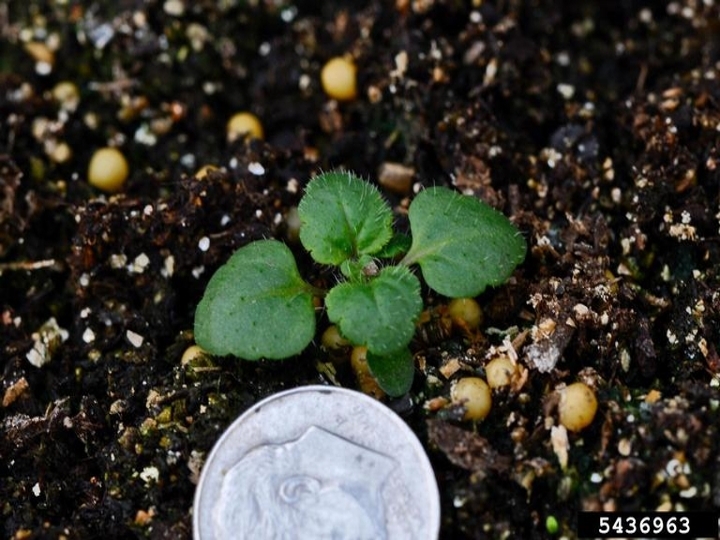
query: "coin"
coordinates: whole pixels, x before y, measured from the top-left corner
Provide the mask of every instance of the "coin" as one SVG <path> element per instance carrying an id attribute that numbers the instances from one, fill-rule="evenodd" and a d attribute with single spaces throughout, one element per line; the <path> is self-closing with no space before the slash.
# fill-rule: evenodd
<path id="1" fill-rule="evenodd" d="M 359 392 L 327 386 L 306 386 L 278 393 L 262 400 L 235 420 L 213 447 L 203 468 L 195 495 L 193 514 L 194 540 L 224 540 L 232 538 L 323 538 L 363 540 L 437 539 L 440 525 L 439 493 L 432 467 L 418 439 L 404 421 L 383 404 Z"/>

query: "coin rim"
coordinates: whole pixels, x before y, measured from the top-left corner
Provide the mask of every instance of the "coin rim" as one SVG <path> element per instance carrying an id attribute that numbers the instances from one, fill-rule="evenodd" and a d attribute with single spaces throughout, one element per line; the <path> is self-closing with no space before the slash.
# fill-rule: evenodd
<path id="1" fill-rule="evenodd" d="M 247 417 L 254 416 L 262 408 L 274 401 L 284 399 L 291 395 L 309 392 L 334 393 L 344 394 L 351 398 L 361 401 L 380 412 L 396 425 L 405 436 L 424 468 L 428 472 L 429 486 L 433 493 L 429 494 L 430 509 L 424 514 L 428 519 L 428 529 L 435 532 L 434 538 L 438 538 L 441 519 L 439 490 L 433 467 L 425 450 L 417 436 L 404 420 L 391 409 L 377 400 L 357 391 L 345 388 L 320 385 L 307 385 L 278 392 L 267 397 L 251 406 L 231 423 L 215 443 L 202 467 L 201 475 L 195 490 L 193 505 L 193 540 L 202 540 L 200 528 L 200 515 L 199 511 L 204 485 L 212 467 L 213 461 L 225 442 L 238 427 L 243 424 Z"/>

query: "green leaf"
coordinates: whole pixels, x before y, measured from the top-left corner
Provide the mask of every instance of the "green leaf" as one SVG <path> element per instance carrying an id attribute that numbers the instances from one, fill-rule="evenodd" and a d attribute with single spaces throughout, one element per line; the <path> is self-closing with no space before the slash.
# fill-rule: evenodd
<path id="1" fill-rule="evenodd" d="M 354 344 L 366 346 L 370 352 L 380 355 L 391 353 L 405 347 L 411 340 L 415 330 L 415 321 L 422 308 L 419 280 L 405 267 L 393 267 L 382 268 L 377 276 L 365 282 L 347 282 L 337 285 L 328 293 L 325 302 L 329 319 L 338 325 L 341 333 Z"/>
<path id="2" fill-rule="evenodd" d="M 391 239 L 376 255 L 379 258 L 393 258 L 406 253 L 409 249 L 411 245 L 411 238 L 405 234 L 399 233 L 395 233 Z"/>
<path id="3" fill-rule="evenodd" d="M 375 261 L 370 255 L 363 255 L 358 259 L 349 259 L 341 263 L 340 268 L 342 274 L 350 281 L 364 281 L 369 277 L 376 275 L 379 270 Z"/>
<path id="4" fill-rule="evenodd" d="M 451 297 L 470 297 L 478 295 L 489 285 L 496 286 L 506 281 L 516 267 L 525 258 L 526 244 L 520 233 L 505 216 L 480 200 L 462 195 L 442 186 L 424 190 L 416 196 L 409 208 L 409 218 L 412 236 L 412 245 L 401 264 L 419 264 L 427 284 L 438 293 Z"/>
<path id="5" fill-rule="evenodd" d="M 371 372 L 384 392 L 391 396 L 401 396 L 408 392 L 412 385 L 414 377 L 414 363 L 412 355 L 406 347 L 390 354 L 380 356 L 367 351 L 367 362 Z"/>
<path id="6" fill-rule="evenodd" d="M 233 355 L 253 361 L 262 357 L 276 359 L 289 357 L 302 351 L 313 338 L 315 331 L 315 318 L 312 289 L 300 276 L 292 253 L 287 246 L 275 240 L 260 240 L 242 247 L 212 276 L 195 313 L 195 340 L 200 347 L 215 355 Z"/>
<path id="7" fill-rule="evenodd" d="M 365 254 L 371 255 L 379 251 L 392 238 L 392 211 L 375 187 L 349 172 L 328 172 L 317 176 L 308 183 L 305 193 L 298 207 L 298 211 L 301 222 L 300 239 L 303 245 L 317 262 L 324 264 L 338 265 L 344 261 Z"/>

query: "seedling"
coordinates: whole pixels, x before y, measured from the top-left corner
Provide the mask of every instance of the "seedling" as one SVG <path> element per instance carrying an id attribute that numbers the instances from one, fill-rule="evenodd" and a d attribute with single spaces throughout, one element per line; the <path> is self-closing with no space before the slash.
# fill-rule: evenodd
<path id="1" fill-rule="evenodd" d="M 419 280 L 412 268 L 417 265 L 428 287 L 447 297 L 474 297 L 487 287 L 502 284 L 525 257 L 525 240 L 507 218 L 483 202 L 439 186 L 420 191 L 409 207 L 410 237 L 392 231 L 392 210 L 374 186 L 347 172 L 328 172 L 311 179 L 297 210 L 301 221 L 300 241 L 317 263 L 338 267 L 340 282 L 327 292 L 308 283 L 301 277 L 290 248 L 276 240 L 259 240 L 242 247 L 212 276 L 195 315 L 195 338 L 198 345 L 214 355 L 232 355 L 249 360 L 286 358 L 301 352 L 315 336 L 314 296 L 324 298 L 328 318 L 352 344 L 366 347 L 369 367 L 383 390 L 390 395 L 402 395 L 410 389 L 414 373 L 412 355 L 408 347 L 415 331 L 415 322 L 423 308 Z"/>

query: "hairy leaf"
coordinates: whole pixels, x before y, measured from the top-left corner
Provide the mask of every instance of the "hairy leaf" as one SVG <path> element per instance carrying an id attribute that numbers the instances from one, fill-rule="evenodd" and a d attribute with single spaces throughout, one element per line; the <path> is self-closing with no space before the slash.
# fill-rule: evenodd
<path id="1" fill-rule="evenodd" d="M 363 281 L 365 278 L 376 274 L 378 270 L 377 264 L 371 256 L 367 255 L 363 255 L 357 259 L 349 259 L 340 264 L 340 269 L 342 274 L 350 281 Z"/>
<path id="2" fill-rule="evenodd" d="M 263 357 L 275 359 L 289 357 L 302 351 L 313 338 L 315 331 L 315 318 L 311 288 L 300 276 L 293 255 L 287 246 L 275 240 L 261 240 L 242 247 L 212 276 L 195 314 L 195 340 L 200 347 L 215 355 L 234 355 L 245 359 L 254 360 Z"/>
<path id="3" fill-rule="evenodd" d="M 398 351 L 382 356 L 374 354 L 368 350 L 367 356 L 368 366 L 371 372 L 384 392 L 391 396 L 401 396 L 408 392 L 411 388 L 414 376 L 414 364 L 412 355 L 407 348 L 403 348 Z"/>
<path id="4" fill-rule="evenodd" d="M 405 234 L 399 233 L 395 233 L 391 239 L 376 255 L 379 258 L 393 258 L 406 253 L 409 249 L 411 245 L 411 238 Z"/>
<path id="5" fill-rule="evenodd" d="M 301 223 L 300 232 L 300 241 L 316 261 L 325 264 L 339 265 L 344 261 L 364 254 L 371 255 L 379 251 L 392 237 L 392 214 L 391 209 L 374 186 L 354 175 L 346 172 L 329 172 L 318 175 L 309 182 L 298 208 Z"/>
<path id="6" fill-rule="evenodd" d="M 488 205 L 472 197 L 464 196 L 444 187 L 434 187 L 421 192 L 415 198 L 408 209 L 412 236 L 412 245 L 402 262 L 409 265 L 415 263 L 419 264 L 425 281 L 433 290 L 450 297 L 470 297 L 478 295 L 489 285 L 494 286 L 504 283 L 525 256 L 526 244 L 520 233 L 505 216 Z"/>
<path id="7" fill-rule="evenodd" d="M 415 321 L 422 308 L 419 280 L 405 267 L 388 267 L 381 270 L 377 276 L 365 282 L 347 282 L 339 284 L 328 293 L 325 301 L 329 319 L 338 325 L 341 333 L 354 344 L 366 346 L 370 352 L 379 355 L 387 354 L 405 347 L 411 340 L 415 330 Z"/>

